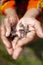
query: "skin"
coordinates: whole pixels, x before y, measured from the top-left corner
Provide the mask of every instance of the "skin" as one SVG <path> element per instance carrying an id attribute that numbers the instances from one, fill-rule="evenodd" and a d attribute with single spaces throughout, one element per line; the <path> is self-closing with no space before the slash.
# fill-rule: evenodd
<path id="1" fill-rule="evenodd" d="M 0 26 L 1 34 L 2 35 L 0 35 L 4 45 L 5 45 L 5 47 L 8 52 L 14 59 L 18 58 L 18 57 L 22 50 L 22 47 L 17 47 L 15 50 L 14 47 L 15 43 L 18 41 L 18 37 L 17 37 L 12 41 L 7 38 L 10 34 L 11 30 L 11 27 L 15 25 L 15 23 L 16 25 L 19 20 L 18 16 L 17 15 L 15 10 L 11 8 L 6 10 L 5 11 L 5 17 L 2 21 L 1 28 Z M 11 11 L 10 12 L 10 13 L 7 12 Z M 11 14 L 11 12 L 12 12 L 12 13 Z M 17 52 L 18 52 L 18 53 L 17 54 Z"/>
<path id="2" fill-rule="evenodd" d="M 5 46 L 7 51 L 7 50 L 10 55 L 12 55 L 13 58 L 14 59 L 16 60 L 19 56 L 22 50 L 23 50 L 23 47 L 22 46 L 28 43 L 27 42 L 29 42 L 32 41 L 35 35 L 35 32 L 37 34 L 38 37 L 43 38 L 43 32 L 39 21 L 34 18 L 39 14 L 39 11 L 33 8 L 33 9 L 31 9 L 27 11 L 26 14 L 19 20 L 17 14 L 16 14 L 15 10 L 12 9 L 10 8 L 10 9 L 5 10 L 5 16 L 6 16 L 6 18 L 4 18 L 4 20 L 2 21 L 2 24 L 1 24 L 1 38 Z M 19 32 L 19 29 L 21 29 L 19 25 L 21 21 L 23 23 L 23 25 L 27 26 L 28 25 L 29 26 L 30 32 L 28 32 L 25 38 L 22 38 L 19 40 L 19 34 L 20 32 Z M 16 27 L 17 32 L 16 33 L 18 34 L 18 36 L 13 39 L 13 41 L 10 40 L 7 38 L 10 35 L 10 32 L 11 32 L 11 27 L 17 23 L 17 27 Z M 26 21 L 27 23 L 24 22 Z M 35 11 L 33 12 L 33 10 Z M 10 11 L 10 13 L 8 13 Z M 12 14 L 11 12 L 13 12 Z M 20 21 L 18 22 L 18 21 Z M 15 14 L 15 15 L 14 14 Z M 36 14 L 37 14 L 37 15 Z M 34 15 L 35 15 L 35 16 Z M 40 33 L 39 32 L 40 32 Z M 39 34 L 38 34 L 39 33 Z M 25 40 L 25 41 L 24 41 Z"/>
<path id="3" fill-rule="evenodd" d="M 22 26 L 21 28 L 19 24 L 22 23 L 26 28 L 27 24 L 29 27 L 29 31 L 26 35 L 26 36 L 22 38 L 18 41 L 17 46 L 22 46 L 30 42 L 34 39 L 35 33 L 39 38 L 43 38 L 43 33 L 42 29 L 41 24 L 39 21 L 34 18 L 30 17 L 32 18 L 28 17 L 30 18 L 22 18 L 18 23 L 16 28 L 17 30 L 16 34 L 17 33 L 19 37 L 20 35 L 20 29 L 22 29 Z M 24 33 L 25 33 L 25 32 L 24 31 Z"/>

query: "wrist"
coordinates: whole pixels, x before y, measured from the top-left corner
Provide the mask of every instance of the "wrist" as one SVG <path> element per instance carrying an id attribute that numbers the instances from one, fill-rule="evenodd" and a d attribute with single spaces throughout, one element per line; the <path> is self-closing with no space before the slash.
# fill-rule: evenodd
<path id="1" fill-rule="evenodd" d="M 6 17 L 10 17 L 11 19 L 13 16 L 14 19 L 19 20 L 18 16 L 15 9 L 11 8 L 9 8 L 5 10 L 5 13 Z"/>
<path id="2" fill-rule="evenodd" d="M 25 17 L 35 17 L 33 18 L 37 17 L 38 14 L 39 16 L 40 11 L 39 10 L 35 8 L 32 8 L 28 10 L 24 16 Z"/>
<path id="3" fill-rule="evenodd" d="M 15 9 L 11 8 L 6 8 L 8 9 L 5 9 L 4 13 L 6 14 L 4 15 L 11 16 L 16 14 L 16 13 Z"/>

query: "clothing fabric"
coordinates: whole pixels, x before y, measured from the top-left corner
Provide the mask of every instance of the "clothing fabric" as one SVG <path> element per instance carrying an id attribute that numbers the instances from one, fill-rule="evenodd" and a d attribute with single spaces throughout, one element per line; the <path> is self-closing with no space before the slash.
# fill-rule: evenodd
<path id="1" fill-rule="evenodd" d="M 16 5 L 17 3 L 19 8 L 23 8 L 26 7 L 26 3 L 27 5 L 27 9 L 33 8 L 37 8 L 38 6 L 39 1 L 42 1 L 40 0 L 2 0 L 3 3 L 10 1 L 14 1 L 17 2 Z M 28 2 L 28 3 L 27 4 L 27 2 Z"/>

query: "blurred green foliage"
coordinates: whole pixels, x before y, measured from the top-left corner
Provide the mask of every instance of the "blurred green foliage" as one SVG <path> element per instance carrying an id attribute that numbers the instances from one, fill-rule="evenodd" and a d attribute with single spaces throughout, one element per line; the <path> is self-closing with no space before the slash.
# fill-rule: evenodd
<path id="1" fill-rule="evenodd" d="M 16 60 L 16 61 L 11 58 L 11 56 L 9 56 L 4 46 L 1 41 L 0 39 L 0 65 L 10 65 L 8 64 L 13 65 L 43 65 L 43 40 L 41 39 L 40 39 L 34 43 L 30 44 L 30 45 L 25 47 L 20 57 L 18 57 L 20 58 Z"/>

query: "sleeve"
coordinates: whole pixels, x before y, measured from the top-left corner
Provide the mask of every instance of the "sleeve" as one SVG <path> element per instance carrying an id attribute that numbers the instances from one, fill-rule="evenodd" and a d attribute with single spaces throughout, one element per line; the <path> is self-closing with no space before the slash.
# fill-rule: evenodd
<path id="1" fill-rule="evenodd" d="M 10 8 L 15 8 L 15 0 L 2 0 L 2 4 L 3 3 L 1 7 L 1 10 L 4 14 L 5 9 Z"/>
<path id="2" fill-rule="evenodd" d="M 38 8 L 39 2 L 42 0 L 29 0 L 28 3 L 27 10 L 31 8 Z"/>

